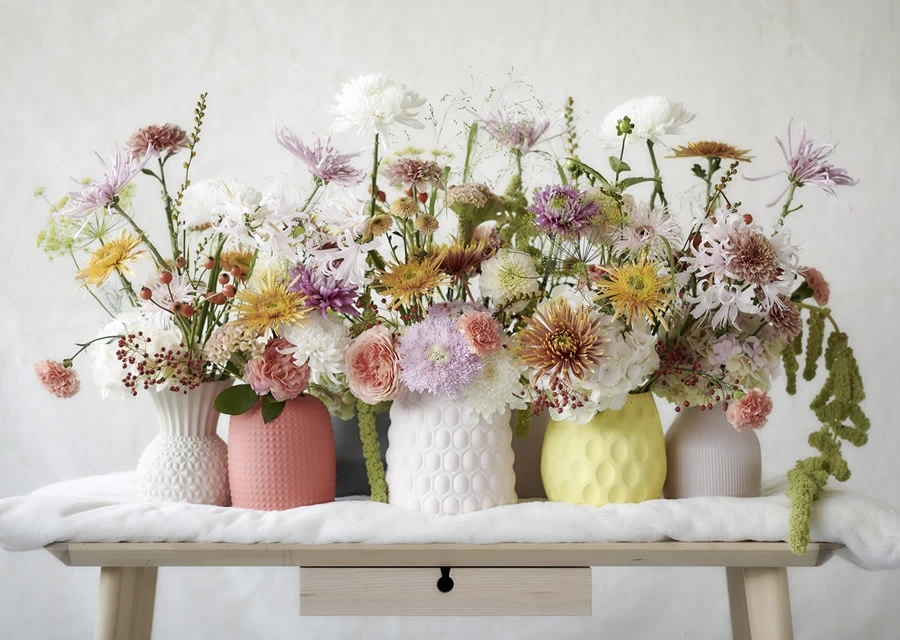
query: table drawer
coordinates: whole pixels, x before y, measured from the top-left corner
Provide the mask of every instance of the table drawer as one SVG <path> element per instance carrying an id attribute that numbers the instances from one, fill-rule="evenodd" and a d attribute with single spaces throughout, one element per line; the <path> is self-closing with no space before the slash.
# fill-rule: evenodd
<path id="1" fill-rule="evenodd" d="M 300 613 L 305 616 L 591 616 L 591 575 L 589 567 L 551 568 L 502 568 L 480 567 L 445 568 L 351 567 L 300 567 Z"/>

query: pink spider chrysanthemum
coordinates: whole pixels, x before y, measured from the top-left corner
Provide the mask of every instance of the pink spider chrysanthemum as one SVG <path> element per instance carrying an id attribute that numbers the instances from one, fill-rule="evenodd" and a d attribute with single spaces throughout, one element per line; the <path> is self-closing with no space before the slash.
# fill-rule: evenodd
<path id="1" fill-rule="evenodd" d="M 307 145 L 297 138 L 295 134 L 283 126 L 276 134 L 276 138 L 279 144 L 290 152 L 303 162 L 309 172 L 324 183 L 329 183 L 347 186 L 356 185 L 365 178 L 365 173 L 351 166 L 349 161 L 358 154 L 340 154 L 331 146 L 329 136 L 323 139 L 314 135 L 311 144 Z"/>
<path id="2" fill-rule="evenodd" d="M 67 205 L 60 211 L 61 215 L 73 218 L 83 218 L 100 209 L 106 209 L 116 202 L 120 193 L 145 166 L 152 156 L 152 147 L 148 146 L 146 151 L 142 157 L 133 157 L 129 154 L 124 154 L 117 148 L 108 165 L 98 153 L 97 157 L 105 164 L 104 178 L 100 180 L 93 181 L 83 186 L 82 191 L 73 191 L 68 194 L 69 199 Z"/>

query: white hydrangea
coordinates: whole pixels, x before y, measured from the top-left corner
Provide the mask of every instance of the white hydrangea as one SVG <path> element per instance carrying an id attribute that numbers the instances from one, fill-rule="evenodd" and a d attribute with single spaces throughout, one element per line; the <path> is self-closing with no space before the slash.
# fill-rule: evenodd
<path id="1" fill-rule="evenodd" d="M 613 109 L 606 117 L 601 128 L 602 135 L 611 138 L 617 138 L 617 122 L 625 116 L 629 117 L 634 127 L 628 138 L 628 142 L 640 142 L 650 140 L 655 143 L 662 143 L 662 136 L 680 134 L 682 126 L 693 120 L 695 116 L 686 110 L 681 103 L 659 96 L 647 96 L 629 100 Z"/>
<path id="2" fill-rule="evenodd" d="M 280 332 L 281 336 L 296 347 L 289 351 L 294 354 L 294 360 L 299 366 L 307 362 L 311 371 L 310 380 L 314 385 L 327 383 L 340 384 L 338 377 L 345 373 L 345 364 L 344 355 L 350 345 L 351 339 L 346 326 L 339 320 L 331 316 L 325 317 L 314 311 L 299 324 L 282 328 Z"/>
<path id="3" fill-rule="evenodd" d="M 496 413 L 511 409 L 524 409 L 528 406 L 524 398 L 524 388 L 520 378 L 527 375 L 527 370 L 508 349 L 502 349 L 481 358 L 482 370 L 463 392 L 462 404 L 465 416 L 470 419 L 474 416 L 489 420 Z"/>
<path id="4" fill-rule="evenodd" d="M 334 128 L 337 132 L 354 128 L 359 135 L 369 136 L 378 133 L 386 137 L 389 133 L 392 125 L 397 124 L 419 129 L 425 128 L 416 118 L 418 108 L 425 104 L 425 100 L 416 93 L 407 89 L 406 84 L 398 83 L 382 74 L 370 74 L 358 77 L 345 83 L 335 99 L 335 104 L 332 110 L 336 117 Z"/>
<path id="5" fill-rule="evenodd" d="M 503 249 L 483 264 L 479 284 L 480 293 L 484 296 L 491 298 L 495 305 L 503 305 L 515 297 L 537 293 L 540 288 L 539 275 L 534 266 L 532 258 L 524 253 Z"/>

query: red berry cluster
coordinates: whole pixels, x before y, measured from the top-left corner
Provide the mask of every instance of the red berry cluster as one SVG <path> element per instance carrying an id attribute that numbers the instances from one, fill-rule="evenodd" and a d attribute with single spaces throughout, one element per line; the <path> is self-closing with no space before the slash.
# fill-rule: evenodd
<path id="1" fill-rule="evenodd" d="M 550 383 L 550 388 L 548 392 L 533 386 L 536 396 L 532 404 L 532 412 L 536 414 L 544 410 L 556 411 L 558 414 L 562 414 L 566 408 L 570 408 L 575 409 L 583 407 L 588 398 L 587 396 L 570 388 L 557 378 L 553 378 Z"/>
<path id="2" fill-rule="evenodd" d="M 710 386 L 705 393 L 711 397 L 707 403 L 699 405 L 701 410 L 712 409 L 715 402 L 721 401 L 724 394 L 727 401 L 731 398 L 726 394 L 719 384 L 709 377 L 701 376 L 702 366 L 690 349 L 681 344 L 670 347 L 663 342 L 656 343 L 656 349 L 660 359 L 660 364 L 653 374 L 653 378 L 659 379 L 662 386 L 669 386 L 669 378 L 674 376 L 684 387 L 696 387 L 700 382 Z M 682 405 L 686 408 L 692 405 L 686 400 Z M 682 407 L 676 406 L 675 411 L 680 412 Z M 727 403 L 723 407 L 727 409 Z"/>
<path id="3" fill-rule="evenodd" d="M 134 397 L 139 387 L 147 390 L 152 385 L 170 383 L 169 391 L 186 393 L 195 388 L 203 381 L 208 362 L 200 358 L 195 358 L 181 343 L 177 349 L 161 347 L 157 352 L 150 349 L 151 339 L 140 331 L 120 337 L 116 357 L 121 363 L 122 369 L 134 368 L 127 372 L 122 381 Z"/>

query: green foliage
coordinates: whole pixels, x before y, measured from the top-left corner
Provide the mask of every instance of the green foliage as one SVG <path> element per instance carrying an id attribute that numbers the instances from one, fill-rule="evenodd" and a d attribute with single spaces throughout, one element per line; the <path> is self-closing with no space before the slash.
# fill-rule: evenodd
<path id="1" fill-rule="evenodd" d="M 813 503 L 817 501 L 830 476 L 842 482 L 850 478 L 850 471 L 841 449 L 842 439 L 859 448 L 867 442 L 870 421 L 860 406 L 865 394 L 858 364 L 846 334 L 835 329 L 828 337 L 824 358 L 828 375 L 820 391 L 813 400 L 810 406 L 822 426 L 809 436 L 809 444 L 820 453 L 798 461 L 795 467 L 787 474 L 789 485 L 786 493 L 791 501 L 789 540 L 792 551 L 799 554 L 806 550 L 810 537 L 810 516 Z M 821 354 L 824 322 L 830 311 L 813 309 L 809 321 L 810 332 L 807 351 L 807 368 L 815 375 L 815 365 Z M 786 364 L 792 358 L 796 362 L 796 351 L 788 346 L 783 353 Z"/>
<path id="2" fill-rule="evenodd" d="M 612 170 L 617 174 L 631 171 L 631 167 L 625 162 L 620 160 L 615 156 L 610 155 L 609 158 L 609 163 Z"/>
<path id="3" fill-rule="evenodd" d="M 822 354 L 824 339 L 826 314 L 820 311 L 814 310 L 810 312 L 808 320 L 808 330 L 809 332 L 803 376 L 805 380 L 810 381 L 815 378 L 817 371 L 817 363 Z"/>
<path id="4" fill-rule="evenodd" d="M 260 398 L 256 392 L 247 384 L 242 384 L 233 386 L 221 392 L 217 397 L 214 403 L 214 408 L 221 413 L 229 415 L 237 415 L 245 413 L 254 407 Z"/>
<path id="5" fill-rule="evenodd" d="M 268 423 L 276 419 L 282 412 L 286 403 L 285 401 L 279 401 L 275 400 L 271 393 L 268 393 L 261 397 L 261 412 L 264 423 Z"/>
<path id="6" fill-rule="evenodd" d="M 786 376 L 786 390 L 789 395 L 795 395 L 797 391 L 797 373 L 799 369 L 799 364 L 795 350 L 792 345 L 788 345 L 782 352 L 782 360 Z M 800 342 L 799 335 L 794 341 L 795 345 Z"/>
<path id="7" fill-rule="evenodd" d="M 385 479 L 385 475 L 377 433 L 373 407 L 359 399 L 357 405 L 360 434 L 369 482 L 372 501 L 386 503 L 388 498 L 388 492 Z"/>
<path id="8" fill-rule="evenodd" d="M 528 436 L 531 428 L 532 414 L 528 408 L 524 410 L 518 410 L 516 413 L 516 419 L 513 432 L 516 438 L 524 438 Z"/>

